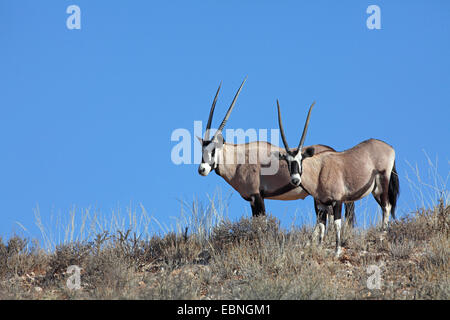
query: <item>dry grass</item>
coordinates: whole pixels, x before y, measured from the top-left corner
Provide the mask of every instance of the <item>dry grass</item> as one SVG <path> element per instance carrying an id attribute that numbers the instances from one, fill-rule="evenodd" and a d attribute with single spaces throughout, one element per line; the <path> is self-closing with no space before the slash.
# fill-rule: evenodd
<path id="1" fill-rule="evenodd" d="M 380 234 L 374 223 L 366 224 L 367 216 L 363 215 L 363 226 L 355 229 L 345 228 L 342 236 L 343 252 L 338 260 L 334 255 L 335 239 L 334 228 L 329 228 L 321 248 L 311 244 L 311 227 L 305 224 L 301 227 L 282 228 L 276 217 L 246 218 L 231 222 L 227 217 L 227 199 L 222 198 L 220 192 L 209 198 L 209 203 L 205 205 L 196 200 L 191 204 L 182 201 L 182 212 L 174 228 L 163 225 L 147 213 L 143 207 L 114 210 L 107 218 L 94 209 L 71 210 L 67 220 L 56 218 L 46 227 L 40 217 L 39 208 L 35 212 L 37 224 L 42 234 L 42 247 L 37 243 L 16 235 L 5 242 L 0 238 L 0 299 L 450 299 L 450 195 L 447 188 L 448 177 L 442 180 L 437 173 L 437 166 L 427 157 L 429 164 L 429 177 L 434 183 L 426 183 L 416 166 L 411 168 L 416 181 L 405 175 L 419 208 L 391 223 L 386 239 L 380 242 Z M 68 289 L 67 282 L 73 274 L 67 274 L 67 268 L 74 264 L 81 268 L 81 289 Z M 370 289 L 368 285 L 374 266 L 380 271 L 380 289 Z"/>
<path id="2" fill-rule="evenodd" d="M 450 251 L 449 229 L 450 207 L 442 201 L 432 209 L 420 210 L 393 223 L 390 228 L 386 242 L 380 242 L 377 228 L 346 230 L 344 237 L 344 252 L 338 260 L 334 256 L 334 237 L 332 229 L 327 235 L 323 247 L 309 246 L 311 230 L 306 227 L 284 230 L 277 219 L 271 216 L 255 219 L 243 218 L 236 222 L 220 219 L 202 229 L 199 222 L 191 234 L 181 227 L 176 231 L 144 238 L 131 231 L 101 232 L 90 240 L 68 242 L 57 246 L 52 250 L 42 250 L 38 245 L 20 237 L 13 237 L 5 243 L 0 239 L 0 298 L 5 299 L 450 299 L 449 263 Z M 65 273 L 69 265 L 78 265 L 81 269 L 81 290 L 72 290 L 67 287 L 67 280 L 72 275 Z M 366 269 L 373 264 L 381 268 L 381 288 L 370 290 L 367 286 L 369 274 Z M 210 207 L 200 214 L 213 214 Z M 191 221 L 206 221 L 198 216 Z"/>

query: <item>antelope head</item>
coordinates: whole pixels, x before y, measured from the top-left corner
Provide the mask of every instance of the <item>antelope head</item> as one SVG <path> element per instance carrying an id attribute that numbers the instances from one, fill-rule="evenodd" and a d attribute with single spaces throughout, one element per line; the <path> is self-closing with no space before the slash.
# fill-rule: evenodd
<path id="1" fill-rule="evenodd" d="M 310 106 L 309 110 L 303 131 L 299 144 L 297 149 L 291 150 L 288 145 L 284 132 L 282 124 L 280 106 L 277 99 L 278 115 L 278 119 L 281 137 L 286 150 L 286 154 L 278 154 L 279 159 L 287 162 L 288 167 L 290 174 L 291 179 L 291 183 L 295 186 L 300 186 L 301 182 L 302 166 L 302 151 L 303 145 L 305 140 L 310 118 L 311 112 L 315 104 L 315 102 Z"/>
<path id="2" fill-rule="evenodd" d="M 210 132 L 213 115 L 219 92 L 220 92 L 221 84 L 220 84 L 213 101 L 208 120 L 206 127 L 205 135 L 203 139 L 198 138 L 202 146 L 202 161 L 199 166 L 198 170 L 199 174 L 203 176 L 207 176 L 211 171 L 217 168 L 218 164 L 218 159 L 219 153 L 223 147 L 224 141 L 222 133 L 224 127 L 234 107 L 236 101 L 245 82 L 247 78 L 247 76 L 243 81 L 234 98 L 222 122 L 212 138 L 210 140 Z"/>

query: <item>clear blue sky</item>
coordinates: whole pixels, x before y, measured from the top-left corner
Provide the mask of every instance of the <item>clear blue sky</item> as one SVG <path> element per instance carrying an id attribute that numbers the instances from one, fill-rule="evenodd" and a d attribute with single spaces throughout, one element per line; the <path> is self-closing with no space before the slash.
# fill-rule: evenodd
<path id="1" fill-rule="evenodd" d="M 396 149 L 401 188 L 398 213 L 407 212 L 413 205 L 413 196 L 404 175 L 408 168 L 406 162 L 415 163 L 426 173 L 427 167 L 423 149 L 434 159 L 439 158 L 439 173 L 445 178 L 449 172 L 450 72 L 450 1 L 255 1 L 173 1 L 1 0 L 0 5 L 0 235 L 5 236 L 18 229 L 16 220 L 25 226 L 33 237 L 40 234 L 34 226 L 33 210 L 38 204 L 44 221 L 56 213 L 67 214 L 71 206 L 100 208 L 106 215 L 114 208 L 141 204 L 160 221 L 169 224 L 180 214 L 179 198 L 190 202 L 194 196 L 204 201 L 219 186 L 224 196 L 231 194 L 229 213 L 233 219 L 251 213 L 250 206 L 219 177 L 213 174 L 205 178 L 198 175 L 196 165 L 174 165 L 169 156 L 176 143 L 169 140 L 174 129 L 185 128 L 192 132 L 195 119 L 206 122 L 212 99 L 219 83 L 223 80 L 223 89 L 217 105 L 214 125 L 217 126 L 244 76 L 248 74 L 248 79 L 226 128 L 277 128 L 275 101 L 280 98 L 289 143 L 295 145 L 298 141 L 307 108 L 314 99 L 317 103 L 312 117 L 306 144 L 323 143 L 340 150 L 347 149 L 368 138 L 377 138 L 386 141 Z M 291 223 L 293 215 L 312 208 L 312 198 L 302 201 L 266 201 L 267 209 L 287 224 Z M 68 30 L 66 8 L 74 3 L 81 8 L 81 30 Z M 366 8 L 373 3 L 381 8 L 381 30 L 368 30 Z M 370 196 L 366 205 L 374 207 L 375 202 Z"/>

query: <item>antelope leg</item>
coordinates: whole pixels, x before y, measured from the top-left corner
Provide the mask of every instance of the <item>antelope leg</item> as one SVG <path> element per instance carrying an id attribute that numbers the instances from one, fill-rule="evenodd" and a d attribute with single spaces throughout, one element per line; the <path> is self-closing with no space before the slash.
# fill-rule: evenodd
<path id="1" fill-rule="evenodd" d="M 342 202 L 336 202 L 333 207 L 334 218 L 334 222 L 336 231 L 336 256 L 339 256 L 342 251 L 341 244 L 341 220 Z"/>

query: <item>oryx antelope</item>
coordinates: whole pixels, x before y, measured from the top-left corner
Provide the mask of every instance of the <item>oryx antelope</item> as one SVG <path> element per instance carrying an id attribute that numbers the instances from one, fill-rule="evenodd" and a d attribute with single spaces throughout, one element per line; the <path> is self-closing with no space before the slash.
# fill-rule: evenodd
<path id="1" fill-rule="evenodd" d="M 343 203 L 352 202 L 363 198 L 371 193 L 382 209 L 383 214 L 382 223 L 382 230 L 386 231 L 390 213 L 395 220 L 395 210 L 397 199 L 399 195 L 399 181 L 395 166 L 395 151 L 391 146 L 380 140 L 372 139 L 364 141 L 352 148 L 342 152 L 326 151 L 316 154 L 311 157 L 304 158 L 302 147 L 307 131 L 313 103 L 309 110 L 298 149 L 294 151 L 289 149 L 282 124 L 280 106 L 277 99 L 279 129 L 287 154 L 278 157 L 288 164 L 290 175 L 291 183 L 302 188 L 309 194 L 313 196 L 318 206 L 319 211 L 323 212 L 327 205 L 333 205 L 336 230 L 336 253 L 339 254 L 341 250 L 340 240 L 341 218 L 340 209 Z M 318 229 L 323 221 L 319 220 L 313 234 L 317 234 Z M 319 213 L 318 218 L 324 215 Z"/>
<path id="2" fill-rule="evenodd" d="M 206 128 L 204 139 L 198 138 L 202 146 L 202 160 L 198 169 L 200 175 L 206 176 L 213 170 L 229 184 L 246 200 L 250 202 L 253 216 L 265 215 L 265 208 L 264 199 L 283 200 L 289 200 L 304 199 L 308 194 L 301 188 L 290 183 L 289 171 L 286 163 L 273 158 L 272 152 L 284 153 L 283 149 L 266 142 L 261 141 L 242 144 L 234 144 L 226 143 L 222 135 L 222 131 L 233 109 L 240 92 L 246 80 L 244 79 L 233 100 L 222 122 L 212 138 L 210 138 L 210 130 L 215 107 L 221 86 L 219 86 L 212 104 Z M 323 145 L 315 145 L 304 148 L 303 153 L 306 158 L 318 153 L 334 149 Z M 346 217 L 352 226 L 354 218 L 354 207 L 352 202 L 346 206 Z M 274 171 L 267 174 L 263 171 L 270 167 L 274 162 L 277 166 Z M 320 212 L 315 202 L 316 213 Z M 330 207 L 330 211 L 338 209 Z"/>

